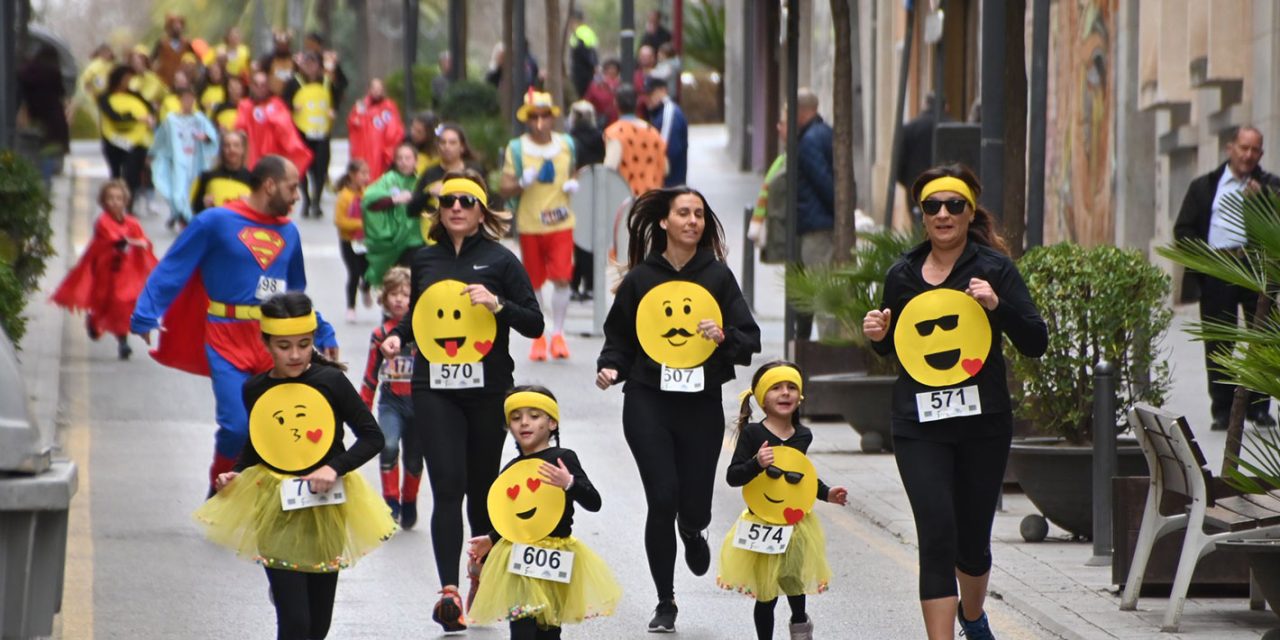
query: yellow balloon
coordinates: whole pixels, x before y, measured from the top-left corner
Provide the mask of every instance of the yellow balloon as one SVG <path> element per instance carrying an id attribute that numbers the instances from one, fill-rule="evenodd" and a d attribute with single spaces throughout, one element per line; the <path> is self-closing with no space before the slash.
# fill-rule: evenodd
<path id="1" fill-rule="evenodd" d="M 718 325 L 723 325 L 721 310 L 715 298 L 702 286 L 690 281 L 675 280 L 663 283 L 649 290 L 637 306 L 635 325 L 638 340 L 645 353 L 654 361 L 672 368 L 688 369 L 700 365 L 714 352 L 717 344 L 698 333 L 698 325 L 702 320 L 711 319 Z"/>
<path id="2" fill-rule="evenodd" d="M 560 521 L 564 513 L 566 498 L 565 491 L 545 481 L 539 472 L 544 460 L 532 458 L 517 462 L 502 472 L 490 487 L 487 499 L 489 515 L 495 530 L 505 539 L 516 543 L 534 544 L 550 535 Z"/>
<path id="3" fill-rule="evenodd" d="M 421 294 L 414 310 L 412 324 L 418 349 L 429 363 L 460 364 L 479 362 L 491 350 L 497 329 L 495 317 L 485 306 L 472 304 L 469 297 L 463 293 L 466 284 L 457 280 L 448 279 L 435 282 Z"/>
<path id="4" fill-rule="evenodd" d="M 775 524 L 795 525 L 812 509 L 817 498 L 818 480 L 815 467 L 803 452 L 787 446 L 772 447 L 774 461 L 770 469 L 763 471 L 744 486 L 742 490 L 744 500 L 751 512 L 765 521 Z"/>
<path id="5" fill-rule="evenodd" d="M 932 387 L 944 387 L 964 382 L 979 372 L 990 352 L 992 341 L 992 330 L 986 312 L 975 299 L 963 292 L 954 289 L 940 288 L 919 294 L 907 303 L 896 322 L 894 333 L 894 343 L 898 359 L 910 377 L 920 383 Z"/>
<path id="6" fill-rule="evenodd" d="M 285 383 L 269 389 L 254 403 L 249 416 L 250 439 L 258 453 L 267 464 L 285 472 L 302 471 L 320 462 L 330 449 L 340 427 L 327 399 L 316 388 L 300 383 Z"/>

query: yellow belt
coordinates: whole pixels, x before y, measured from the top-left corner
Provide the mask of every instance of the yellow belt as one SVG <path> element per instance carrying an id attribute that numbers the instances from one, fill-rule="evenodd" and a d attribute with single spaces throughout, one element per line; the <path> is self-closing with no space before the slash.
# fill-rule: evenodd
<path id="1" fill-rule="evenodd" d="M 262 318 L 261 314 L 260 307 L 255 305 L 240 305 L 230 304 L 214 301 L 210 301 L 208 307 L 208 314 L 220 317 L 237 319 L 242 320 L 256 320 Z"/>

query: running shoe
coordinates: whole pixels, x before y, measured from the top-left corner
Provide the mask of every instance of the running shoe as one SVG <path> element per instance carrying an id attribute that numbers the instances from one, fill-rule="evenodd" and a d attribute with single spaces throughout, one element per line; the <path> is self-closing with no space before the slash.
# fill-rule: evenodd
<path id="1" fill-rule="evenodd" d="M 957 610 L 957 616 L 961 629 L 960 635 L 967 640 L 995 640 L 995 637 L 990 629 L 985 611 L 977 620 L 971 621 L 965 620 L 963 613 L 963 607 L 958 605 Z"/>
<path id="2" fill-rule="evenodd" d="M 383 497 L 390 510 L 392 519 L 398 522 L 401 516 L 401 504 L 399 499 L 390 497 Z"/>
<path id="3" fill-rule="evenodd" d="M 678 612 L 678 608 L 673 601 L 660 601 L 655 609 L 654 614 L 648 625 L 648 632 L 653 633 L 675 633 L 675 622 Z"/>
<path id="4" fill-rule="evenodd" d="M 545 361 L 547 358 L 547 342 L 545 337 L 540 336 L 533 341 L 529 356 L 531 361 Z"/>
<path id="5" fill-rule="evenodd" d="M 701 531 L 688 532 L 677 524 L 677 530 L 685 548 L 685 558 L 690 571 L 697 576 L 705 575 L 709 568 L 710 560 L 710 552 L 708 543 Z"/>
<path id="6" fill-rule="evenodd" d="M 133 351 L 128 343 L 126 338 L 120 338 L 118 342 L 118 356 L 119 360 L 129 360 Z"/>
<path id="7" fill-rule="evenodd" d="M 442 596 L 435 606 L 432 613 L 432 620 L 441 625 L 446 633 L 467 630 L 464 617 L 461 599 L 456 587 L 449 586 L 439 592 Z"/>
<path id="8" fill-rule="evenodd" d="M 789 628 L 791 640 L 812 640 L 813 636 L 813 626 L 812 619 L 806 615 L 805 621 L 798 623 L 790 623 Z"/>
<path id="9" fill-rule="evenodd" d="M 557 333 L 551 337 L 550 350 L 551 357 L 558 359 L 568 359 L 570 356 L 568 348 L 562 333 Z"/>
<path id="10" fill-rule="evenodd" d="M 402 529 L 407 531 L 413 529 L 416 524 L 418 517 L 417 505 L 416 502 L 402 502 L 399 521 Z"/>

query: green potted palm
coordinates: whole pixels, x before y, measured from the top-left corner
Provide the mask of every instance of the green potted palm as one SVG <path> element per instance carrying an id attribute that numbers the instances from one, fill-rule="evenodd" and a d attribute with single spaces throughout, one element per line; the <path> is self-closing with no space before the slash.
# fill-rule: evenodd
<path id="1" fill-rule="evenodd" d="M 860 435 L 862 451 L 873 452 L 891 449 L 890 419 L 891 391 L 898 372 L 896 359 L 880 357 L 870 347 L 861 330 L 862 320 L 868 311 L 879 308 L 885 274 L 899 257 L 923 240 L 918 232 L 879 231 L 859 234 L 857 247 L 848 262 L 837 265 L 806 268 L 794 265 L 787 267 L 786 279 L 788 300 L 798 310 L 830 318 L 837 327 L 836 335 L 823 336 L 824 347 L 844 349 L 844 364 L 838 372 L 810 373 L 806 391 L 807 411 L 842 415 Z M 803 360 L 800 346 L 797 342 L 797 361 L 807 371 L 811 370 Z"/>
<path id="2" fill-rule="evenodd" d="M 1129 409 L 1137 402 L 1161 405 L 1170 387 L 1170 370 L 1159 345 L 1173 316 L 1166 303 L 1171 287 L 1169 277 L 1140 253 L 1110 246 L 1084 247 L 1070 243 L 1033 248 L 1018 261 L 1019 269 L 1048 326 L 1049 346 L 1042 358 L 1027 358 L 1007 348 L 1015 418 L 1040 435 L 1015 440 L 1009 459 L 1010 471 L 1043 516 L 1079 538 L 1092 537 L 1092 463 L 1094 368 L 1104 359 L 1115 367 L 1117 398 L 1114 426 L 1125 431 Z M 1144 475 L 1146 464 L 1135 441 L 1120 445 L 1118 475 Z"/>

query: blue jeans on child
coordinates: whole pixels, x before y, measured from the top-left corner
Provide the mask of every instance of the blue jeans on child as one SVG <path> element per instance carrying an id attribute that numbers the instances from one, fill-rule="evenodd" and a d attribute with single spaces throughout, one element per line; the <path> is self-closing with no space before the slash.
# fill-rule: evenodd
<path id="1" fill-rule="evenodd" d="M 423 470 L 423 455 L 414 447 L 415 438 L 407 437 L 406 430 L 413 428 L 413 404 L 410 396 L 398 396 L 383 388 L 378 405 L 378 422 L 384 434 L 385 444 L 380 456 L 380 469 L 386 471 L 395 467 L 400 457 L 401 442 L 404 442 L 404 472 L 413 475 L 421 475 Z"/>

